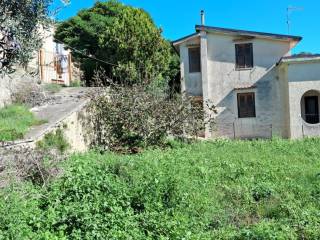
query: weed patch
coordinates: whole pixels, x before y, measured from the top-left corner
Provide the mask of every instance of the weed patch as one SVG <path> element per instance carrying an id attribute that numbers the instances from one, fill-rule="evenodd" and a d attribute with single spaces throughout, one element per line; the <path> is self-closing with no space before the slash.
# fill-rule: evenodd
<path id="1" fill-rule="evenodd" d="M 57 150 L 61 153 L 64 153 L 69 147 L 69 145 L 65 137 L 62 129 L 59 129 L 54 132 L 46 134 L 43 140 L 37 142 L 37 147 L 42 150 L 48 150 L 53 149 Z"/>
<path id="2" fill-rule="evenodd" d="M 45 84 L 44 86 L 44 90 L 51 93 L 57 93 L 61 91 L 62 87 L 60 84 L 50 83 L 52 84 Z"/>
<path id="3" fill-rule="evenodd" d="M 11 105 L 0 109 L 0 141 L 12 141 L 23 138 L 25 134 L 31 126 L 44 124 L 47 121 L 41 120 L 37 120 L 35 116 L 29 110 L 29 109 L 22 105 Z"/>
<path id="4" fill-rule="evenodd" d="M 206 239 L 320 239 L 319 191 L 320 181 L 320 162 L 319 139 L 309 139 L 301 141 L 273 140 L 269 141 L 224 141 L 202 142 L 189 145 L 180 144 L 171 149 L 146 151 L 136 155 L 118 155 L 111 153 L 102 154 L 95 152 L 72 156 L 64 165 L 64 175 L 45 188 L 41 189 L 28 185 L 18 191 L 2 191 L 0 198 L 0 234 L 3 238 L 50 239 Z"/>

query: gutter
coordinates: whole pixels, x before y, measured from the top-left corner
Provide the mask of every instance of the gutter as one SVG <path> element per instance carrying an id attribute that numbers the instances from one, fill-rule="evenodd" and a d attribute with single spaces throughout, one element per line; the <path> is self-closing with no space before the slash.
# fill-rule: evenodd
<path id="1" fill-rule="evenodd" d="M 280 62 L 279 60 L 278 65 L 280 65 L 282 63 L 286 64 L 295 63 L 305 63 L 320 62 L 320 56 L 315 56 L 317 57 L 308 57 L 288 58 L 284 58 L 280 59 Z"/>

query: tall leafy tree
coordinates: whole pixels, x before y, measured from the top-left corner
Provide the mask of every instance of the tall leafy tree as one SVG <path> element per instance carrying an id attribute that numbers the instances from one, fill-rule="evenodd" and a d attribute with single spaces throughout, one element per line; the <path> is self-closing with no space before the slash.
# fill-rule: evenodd
<path id="1" fill-rule="evenodd" d="M 64 22 L 60 23 L 57 28 L 55 38 L 59 41 L 66 43 L 73 51 L 75 57 L 79 60 L 87 82 L 89 85 L 96 69 L 103 68 L 109 77 L 122 82 L 130 84 L 139 82 L 148 83 L 155 80 L 168 80 L 170 73 L 169 66 L 174 60 L 171 49 L 170 43 L 163 38 L 161 29 L 157 28 L 149 14 L 143 10 L 126 5 L 114 0 L 106 2 L 98 2 L 92 8 L 80 11 L 76 16 Z"/>

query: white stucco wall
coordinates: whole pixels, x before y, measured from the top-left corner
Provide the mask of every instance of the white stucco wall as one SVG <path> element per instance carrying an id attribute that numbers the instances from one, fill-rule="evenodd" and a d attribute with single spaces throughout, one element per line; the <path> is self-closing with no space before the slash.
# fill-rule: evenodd
<path id="1" fill-rule="evenodd" d="M 202 96 L 202 85 L 201 72 L 195 73 L 189 73 L 189 59 L 188 48 L 191 46 L 199 46 L 200 48 L 200 40 L 201 39 L 197 38 L 195 39 L 182 44 L 180 47 L 180 55 L 181 67 L 182 87 L 182 91 L 187 93 L 193 96 Z"/>
<path id="2" fill-rule="evenodd" d="M 203 78 L 200 73 L 189 73 L 189 64 L 188 47 L 200 44 L 199 37 L 187 41 L 180 45 L 180 50 L 182 77 L 182 89 L 190 94 L 199 96 L 206 92 L 205 96 L 217 106 L 218 114 L 216 117 L 216 126 L 212 136 L 226 137 L 230 138 L 239 137 L 270 137 L 273 135 L 287 136 L 289 131 L 286 127 L 288 123 L 287 115 L 284 114 L 288 99 L 286 92 L 289 85 L 284 81 L 280 81 L 279 70 L 276 65 L 283 56 L 287 55 L 290 51 L 291 46 L 289 41 L 282 41 L 256 38 L 246 41 L 236 41 L 240 37 L 214 33 L 207 33 L 203 38 L 207 45 L 207 54 L 206 63 L 207 79 L 208 82 L 204 87 L 203 82 Z M 253 48 L 254 68 L 247 70 L 236 70 L 235 65 L 235 43 L 253 43 Z M 256 103 L 256 118 L 238 118 L 237 101 L 236 97 L 238 92 L 251 92 L 255 91 Z M 235 90 L 235 88 L 246 88 L 251 86 L 255 87 L 247 90 Z"/>
<path id="3" fill-rule="evenodd" d="M 209 100 L 217 107 L 216 126 L 212 134 L 206 136 L 236 138 L 266 137 L 279 136 L 287 138 L 300 138 L 308 136 L 320 136 L 320 124 L 310 125 L 301 118 L 302 95 L 311 90 L 318 91 L 320 100 L 320 59 L 308 58 L 304 59 L 298 58 L 285 59 L 278 63 L 282 57 L 290 55 L 291 48 L 295 46 L 296 42 L 258 38 L 245 40 L 233 35 L 201 31 L 200 36 L 187 40 L 180 45 L 181 66 L 182 74 L 182 89 L 193 95 L 203 95 L 204 101 Z M 236 70 L 235 65 L 235 47 L 236 43 L 253 43 L 254 68 L 245 70 Z M 238 119 L 237 94 L 243 92 L 255 92 L 256 117 Z M 188 47 L 195 45 L 200 44 L 202 56 L 201 55 L 202 70 L 200 74 L 189 74 Z"/>
<path id="4" fill-rule="evenodd" d="M 278 70 L 275 64 L 285 55 L 290 51 L 290 42 L 259 39 L 255 39 L 248 41 L 235 42 L 236 37 L 228 35 L 214 34 L 207 34 L 208 44 L 208 68 L 209 98 L 217 107 L 219 113 L 216 118 L 217 125 L 216 136 L 232 137 L 270 137 L 273 135 L 282 135 L 279 124 L 282 121 L 280 112 L 283 104 L 280 98 L 281 93 L 278 77 Z M 254 67 L 249 70 L 235 70 L 235 43 L 253 43 L 253 49 Z M 251 92 L 255 91 L 256 105 L 256 118 L 245 118 L 239 119 L 237 109 L 237 101 L 236 97 L 238 92 Z M 249 86 L 255 86 L 255 88 L 246 90 L 233 90 L 237 88 L 251 87 Z"/>
<path id="5" fill-rule="evenodd" d="M 285 81 L 281 82 L 279 75 L 279 70 L 276 64 L 281 58 L 289 53 L 291 46 L 289 41 L 284 41 L 256 38 L 246 41 L 238 41 L 238 36 L 227 35 L 215 33 L 207 33 L 203 36 L 202 49 L 205 41 L 207 44 L 207 54 L 206 63 L 207 78 L 208 84 L 203 85 L 204 80 L 200 73 L 189 73 L 189 63 L 188 48 L 197 45 L 201 45 L 199 36 L 183 43 L 180 46 L 180 51 L 182 78 L 182 90 L 187 92 L 192 95 L 201 96 L 205 94 L 204 98 L 208 98 L 213 104 L 217 106 L 218 114 L 216 117 L 216 126 L 213 136 L 227 137 L 231 138 L 236 137 L 270 137 L 273 135 L 287 136 L 289 131 L 286 127 L 288 120 L 283 112 L 286 107 L 287 98 L 286 94 L 288 86 Z M 235 43 L 253 43 L 253 52 L 254 68 L 247 70 L 236 70 L 235 65 Z M 251 92 L 254 91 L 256 99 L 256 118 L 238 118 L 237 101 L 236 97 L 238 92 Z M 255 88 L 245 90 L 235 90 L 236 87 L 240 89 L 254 86 Z M 202 70 L 204 62 L 202 58 Z"/>
<path id="6" fill-rule="evenodd" d="M 314 90 L 320 92 L 320 61 L 311 62 L 313 61 L 307 61 L 305 62 L 294 62 L 285 64 L 284 68 L 287 72 L 287 76 L 289 97 L 289 105 L 290 127 L 290 135 L 289 137 L 294 139 L 299 138 L 310 136 L 320 136 L 320 124 L 313 125 L 305 123 L 301 116 L 301 101 L 304 94 L 310 90 Z"/>

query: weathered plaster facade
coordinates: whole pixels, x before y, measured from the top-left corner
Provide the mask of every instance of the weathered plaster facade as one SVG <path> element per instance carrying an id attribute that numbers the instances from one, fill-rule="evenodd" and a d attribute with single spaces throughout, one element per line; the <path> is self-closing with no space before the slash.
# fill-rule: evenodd
<path id="1" fill-rule="evenodd" d="M 320 60 L 303 61 L 298 64 L 293 62 L 287 63 L 285 59 L 290 59 L 291 49 L 302 39 L 299 37 L 228 29 L 215 28 L 202 26 L 196 26 L 197 33 L 176 41 L 173 45 L 180 51 L 182 78 L 182 90 L 193 96 L 202 96 L 204 101 L 210 101 L 217 107 L 216 126 L 213 132 L 206 128 L 206 137 L 249 138 L 269 138 L 276 135 L 288 138 L 298 138 L 310 134 L 306 131 L 311 131 L 307 123 L 303 121 L 301 114 L 302 109 L 301 100 L 306 92 L 310 90 L 320 90 Z M 255 103 L 256 117 L 246 118 L 238 118 L 237 93 L 255 92 Z M 246 69 L 236 69 L 236 63 L 235 45 L 240 43 L 251 43 L 253 51 L 253 67 Z M 196 46 L 200 46 L 201 52 L 201 73 L 189 73 L 189 63 L 188 48 Z"/>
<path id="2" fill-rule="evenodd" d="M 181 61 L 180 65 L 181 71 L 181 77 L 182 85 L 181 83 L 182 90 L 183 92 L 187 92 L 192 95 L 197 96 L 201 96 L 203 95 L 202 91 L 202 82 L 201 73 L 189 73 L 189 63 L 188 48 L 192 46 L 200 46 L 200 38 L 196 38 L 184 43 L 183 44 L 180 49 L 180 53 Z"/>
<path id="3" fill-rule="evenodd" d="M 288 129 L 288 137 L 293 138 L 301 138 L 307 136 L 320 136 L 320 124 L 309 124 L 302 118 L 305 113 L 304 100 L 304 96 L 320 96 L 320 58 L 310 58 L 308 59 L 294 59 L 285 61 L 281 64 L 280 68 L 284 69 L 286 77 L 282 80 L 288 84 L 288 106 L 286 115 L 289 117 L 289 121 L 287 125 Z"/>

